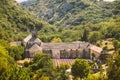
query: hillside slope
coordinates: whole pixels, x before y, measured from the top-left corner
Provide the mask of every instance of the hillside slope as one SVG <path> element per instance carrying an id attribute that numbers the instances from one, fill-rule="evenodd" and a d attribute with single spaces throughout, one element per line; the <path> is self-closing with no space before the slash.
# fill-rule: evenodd
<path id="1" fill-rule="evenodd" d="M 18 40 L 22 40 L 27 34 L 28 36 L 28 33 L 35 29 L 39 31 L 42 27 L 46 26 L 50 26 L 49 24 L 39 19 L 37 19 L 24 8 L 23 8 L 13 0 L 0 0 L 0 39 L 3 39 L 11 41 Z"/>
<path id="2" fill-rule="evenodd" d="M 91 23 L 97 23 L 103 21 L 105 21 L 112 17 L 113 13 L 112 15 L 112 3 L 108 2 L 92 0 L 29 0 L 20 4 L 22 4 L 22 5 L 27 7 L 28 9 L 34 13 L 39 17 L 49 22 L 49 23 L 54 24 L 60 25 L 62 24 L 64 26 L 74 26 L 90 22 Z"/>

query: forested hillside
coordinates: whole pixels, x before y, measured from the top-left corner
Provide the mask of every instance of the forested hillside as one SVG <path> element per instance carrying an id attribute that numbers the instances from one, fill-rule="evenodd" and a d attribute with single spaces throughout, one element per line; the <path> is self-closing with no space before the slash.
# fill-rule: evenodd
<path id="1" fill-rule="evenodd" d="M 116 9 L 118 2 L 113 2 L 115 3 L 110 2 L 106 2 L 102 0 L 98 1 L 99 0 L 29 0 L 20 4 L 22 4 L 22 5 L 26 7 L 31 11 L 34 13 L 39 17 L 52 24 L 54 24 L 60 26 L 66 27 L 67 26 L 74 26 L 87 23 L 98 23 L 103 21 L 107 21 L 119 13 L 117 8 L 117 12 Z"/>
<path id="2" fill-rule="evenodd" d="M 4 0 L 1 0 L 0 11 L 0 39 L 4 39 L 10 41 L 18 40 L 22 40 L 24 37 L 28 35 L 28 33 L 29 33 L 35 29 L 38 31 L 38 36 L 42 41 L 47 42 L 51 42 L 55 39 L 62 39 L 59 41 L 68 42 L 80 40 L 92 42 L 96 42 L 98 40 L 104 39 L 107 38 L 120 38 L 116 36 L 120 35 L 119 34 L 119 21 L 120 7 L 119 5 L 120 1 L 113 2 L 113 3 L 99 2 L 100 3 L 96 2 L 91 1 L 91 6 L 96 5 L 94 4 L 103 5 L 107 4 L 109 5 L 106 5 L 106 9 L 108 6 L 108 9 L 106 10 L 110 11 L 111 7 L 115 8 L 111 10 L 113 12 L 105 13 L 104 14 L 105 14 L 110 15 L 108 14 L 112 14 L 111 19 L 109 18 L 108 17 L 107 21 L 102 21 L 94 20 L 99 22 L 97 23 L 91 23 L 89 22 L 85 24 L 81 24 L 76 26 L 70 27 L 61 28 L 63 27 L 57 27 L 57 28 L 52 26 L 45 22 L 39 19 L 38 19 L 29 12 L 24 8 L 23 8 L 18 4 L 16 3 L 12 0 L 8 1 Z M 92 40 L 94 40 L 94 34 L 96 34 L 95 36 L 99 37 L 97 38 L 95 38 L 95 41 Z M 95 18 L 91 16 L 92 19 L 90 21 L 97 18 Z M 84 9 L 84 10 L 88 11 L 92 11 L 90 9 L 88 10 Z M 44 7 L 45 4 L 46 3 L 42 3 Z M 88 17 L 87 19 L 88 21 L 90 17 Z M 93 14 L 91 14 L 95 16 L 97 15 Z M 105 17 L 101 15 L 104 19 Z M 113 14 L 115 16 L 112 18 Z M 110 4 L 112 5 L 114 6 L 110 6 Z M 66 19 L 64 22 L 67 21 Z M 70 24 L 67 25 L 71 25 L 71 22 Z M 100 10 L 98 9 L 97 9 L 98 11 Z M 104 13 L 100 13 L 101 14 L 103 14 Z M 76 3 L 75 6 L 77 5 Z M 80 4 L 79 7 L 81 6 Z M 81 13 L 80 11 L 79 14 Z M 101 3 L 105 3 L 103 4 Z M 103 7 L 102 5 L 101 7 Z M 84 6 L 83 8 L 85 8 Z M 93 10 L 92 12 L 94 12 Z M 70 21 L 72 21 L 71 19 Z M 80 22 L 79 20 L 78 22 Z M 50 1 L 51 3 L 51 0 Z M 34 5 L 34 2 L 33 3 Z M 100 36 L 97 36 L 98 35 Z"/>
<path id="3" fill-rule="evenodd" d="M 15 0 L 0 0 L 0 39 L 3 39 L 11 41 L 18 40 L 22 40 L 25 36 L 29 35 L 27 34 L 29 33 L 35 29 L 37 29 L 39 31 L 42 27 L 46 26 L 50 26 L 50 25 L 43 21 L 39 19 L 38 19 L 30 13 L 24 8 L 23 8 L 17 3 L 13 1 Z"/>

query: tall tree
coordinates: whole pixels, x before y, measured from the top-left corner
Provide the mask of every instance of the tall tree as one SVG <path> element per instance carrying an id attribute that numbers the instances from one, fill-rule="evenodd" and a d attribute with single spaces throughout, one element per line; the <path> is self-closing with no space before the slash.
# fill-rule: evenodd
<path id="1" fill-rule="evenodd" d="M 84 29 L 83 35 L 81 39 L 83 41 L 87 41 L 87 35 L 88 33 L 86 29 Z"/>
<path id="2" fill-rule="evenodd" d="M 108 80 L 119 80 L 120 78 L 120 53 L 119 55 L 117 51 L 115 58 L 114 57 L 114 61 L 113 59 L 109 59 L 108 64 L 107 74 L 108 76 Z"/>
<path id="3" fill-rule="evenodd" d="M 22 59 L 22 56 L 24 52 L 24 47 L 22 46 L 9 46 L 11 47 L 7 47 L 7 49 L 9 53 L 9 55 L 15 59 L 15 60 L 19 60 Z"/>
<path id="4" fill-rule="evenodd" d="M 8 54 L 7 50 L 3 47 L 0 46 L 0 75 L 4 72 L 9 68 L 10 68 L 9 60 L 10 61 L 12 62 L 11 58 L 8 56 Z"/>
<path id="5" fill-rule="evenodd" d="M 75 77 L 77 77 L 82 78 L 87 77 L 90 72 L 90 66 L 88 62 L 86 60 L 82 59 L 76 59 L 72 66 L 71 71 L 72 71 L 72 75 Z"/>
<path id="6" fill-rule="evenodd" d="M 66 70 L 70 68 L 71 67 L 67 64 L 61 64 L 57 69 L 57 71 L 60 77 L 56 80 L 69 80 L 69 76 L 66 72 Z"/>
<path id="7" fill-rule="evenodd" d="M 29 72 L 28 74 L 25 70 L 25 69 L 19 67 L 15 65 L 12 65 L 12 67 L 8 69 L 0 76 L 0 80 L 30 80 Z"/>
<path id="8" fill-rule="evenodd" d="M 99 40 L 101 39 L 101 35 L 100 32 L 96 31 L 94 31 L 90 33 L 88 38 L 90 42 L 94 44 Z"/>
<path id="9" fill-rule="evenodd" d="M 120 42 L 118 40 L 114 40 L 113 43 L 115 50 L 119 49 L 120 47 Z"/>
<path id="10" fill-rule="evenodd" d="M 54 67 L 51 59 L 49 55 L 38 52 L 34 57 L 31 64 L 30 63 L 29 67 L 32 72 L 35 72 L 35 75 L 33 76 L 37 76 L 33 78 L 35 79 L 38 79 L 42 77 L 42 76 L 46 76 L 49 77 L 50 80 L 54 80 Z"/>

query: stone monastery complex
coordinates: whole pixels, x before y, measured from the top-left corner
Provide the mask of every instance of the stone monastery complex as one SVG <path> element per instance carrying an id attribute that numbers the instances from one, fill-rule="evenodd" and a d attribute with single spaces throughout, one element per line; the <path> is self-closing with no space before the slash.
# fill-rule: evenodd
<path id="1" fill-rule="evenodd" d="M 36 53 L 38 52 L 42 52 L 48 54 L 53 58 L 51 59 L 70 59 L 81 58 L 88 59 L 92 59 L 93 55 L 92 57 L 93 53 L 96 58 L 97 59 L 102 52 L 103 51 L 102 48 L 98 47 L 87 42 L 83 42 L 79 41 L 66 43 L 62 42 L 64 43 L 46 43 L 42 42 L 38 37 L 37 39 L 37 35 L 34 31 L 33 33 L 27 36 L 23 41 L 25 48 L 26 54 L 27 52 L 27 57 L 29 58 L 33 58 Z"/>

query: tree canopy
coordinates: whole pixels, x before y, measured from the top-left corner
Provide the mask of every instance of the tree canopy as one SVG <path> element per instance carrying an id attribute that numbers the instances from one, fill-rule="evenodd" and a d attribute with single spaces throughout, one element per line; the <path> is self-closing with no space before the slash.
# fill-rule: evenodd
<path id="1" fill-rule="evenodd" d="M 71 69 L 72 73 L 73 76 L 82 78 L 87 77 L 90 72 L 90 66 L 88 62 L 86 60 L 82 59 L 76 59 L 74 63 L 73 64 Z"/>

